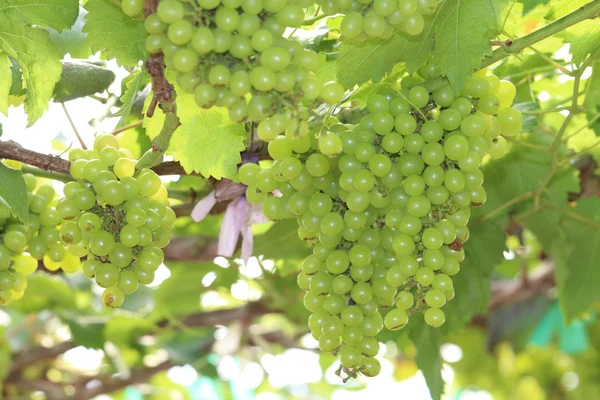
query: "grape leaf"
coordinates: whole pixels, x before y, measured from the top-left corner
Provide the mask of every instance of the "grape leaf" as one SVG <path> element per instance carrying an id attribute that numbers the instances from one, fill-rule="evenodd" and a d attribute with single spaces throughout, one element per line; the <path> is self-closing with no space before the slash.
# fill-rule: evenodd
<path id="1" fill-rule="evenodd" d="M 505 245 L 505 235 L 501 227 L 492 221 L 474 226 L 471 230 L 470 240 L 464 244 L 465 260 L 461 263 L 460 272 L 452 278 L 456 295 L 444 308 L 446 319 L 443 329 L 452 332 L 456 332 L 462 329 L 472 318 L 475 314 L 487 312 L 488 305 L 490 298 L 490 286 L 489 279 L 494 267 L 502 262 Z"/>
<path id="2" fill-rule="evenodd" d="M 484 187 L 487 193 L 487 201 L 483 206 L 473 210 L 472 218 L 474 222 L 480 216 L 487 215 L 518 196 L 536 189 L 549 171 L 551 159 L 551 153 L 529 148 L 516 144 L 509 153 L 501 159 L 489 162 L 483 169 L 485 177 Z M 579 188 L 579 181 L 577 177 L 577 171 L 573 168 L 569 166 L 559 169 L 550 182 L 544 196 L 544 201 L 556 204 L 564 204 L 567 200 L 569 192 L 577 192 Z M 500 218 L 506 215 L 512 208 L 508 208 L 496 213 L 495 218 Z M 528 201 L 516 204 L 515 208 L 531 207 L 532 202 Z"/>
<path id="3" fill-rule="evenodd" d="M 75 21 L 79 13 L 79 0 L 0 0 L 0 15 L 4 18 L 11 20 L 12 22 L 30 25 L 49 27 L 53 28 L 60 32 L 63 29 L 67 29 L 71 27 Z"/>
<path id="4" fill-rule="evenodd" d="M 525 222 L 528 229 L 532 231 L 546 250 L 550 252 L 555 265 L 559 299 L 566 318 L 570 320 L 588 311 L 591 306 L 600 300 L 600 293 L 595 287 L 600 278 L 600 271 L 597 267 L 598 253 L 600 249 L 600 230 L 593 224 L 600 225 L 600 199 L 595 197 L 580 198 L 575 207 L 566 207 L 558 209 L 546 209 L 527 218 Z"/>
<path id="5" fill-rule="evenodd" d="M 415 359 L 418 367 L 422 372 L 424 376 L 432 398 L 434 400 L 440 400 L 444 390 L 444 382 L 441 374 L 442 368 L 442 361 L 440 352 L 441 342 L 441 334 L 439 329 L 433 328 L 427 325 L 424 321 L 421 313 L 417 313 L 411 317 L 411 324 L 410 337 L 416 347 L 416 355 Z"/>
<path id="6" fill-rule="evenodd" d="M 52 96 L 54 86 L 60 77 L 62 66 L 59 60 L 60 55 L 53 43 L 49 40 L 48 32 L 42 29 L 30 28 L 10 19 L 0 18 L 0 48 L 18 62 L 27 83 L 25 109 L 28 115 L 28 126 L 32 125 L 45 111 Z"/>
<path id="7" fill-rule="evenodd" d="M 491 54 L 490 39 L 496 36 L 502 23 L 501 12 L 508 3 L 508 0 L 446 0 L 437 14 L 441 15 L 435 27 L 435 47 L 433 53 L 435 60 L 443 75 L 447 76 L 453 88 L 458 91 L 462 86 L 466 78 L 471 75 L 474 70 L 478 68 L 485 56 Z"/>
<path id="8" fill-rule="evenodd" d="M 407 44 L 401 35 L 396 33 L 385 39 L 372 39 L 361 42 L 342 42 L 336 64 L 343 67 L 337 69 L 337 80 L 346 88 L 351 88 L 358 84 L 371 80 L 375 83 L 379 82 L 393 67 L 398 61 Z"/>
<path id="9" fill-rule="evenodd" d="M 5 52 L 0 51 L 0 113 L 7 115 L 8 109 L 8 98 L 12 82 L 12 76 L 11 63 L 8 57 Z"/>
<path id="10" fill-rule="evenodd" d="M 577 24 L 576 27 L 569 29 L 563 33 L 566 42 L 570 44 L 570 52 L 573 56 L 573 61 L 576 63 L 580 63 L 584 61 L 586 57 L 600 47 L 600 21 L 596 19 L 592 20 L 583 21 Z"/>
<path id="11" fill-rule="evenodd" d="M 600 113 L 600 59 L 595 61 L 592 70 L 592 75 L 588 80 L 585 101 L 587 116 L 588 120 L 591 120 Z M 590 126 L 594 131 L 597 136 L 600 136 L 600 120 L 595 120 Z"/>
<path id="12" fill-rule="evenodd" d="M 122 66 L 132 66 L 137 65 L 139 61 L 145 59 L 147 55 L 145 47 L 146 32 L 142 21 L 136 18 L 130 17 L 124 14 L 118 6 L 109 0 L 90 0 L 86 3 L 85 8 L 88 12 L 85 18 L 87 22 L 83 28 L 83 32 L 88 34 L 87 39 L 93 51 L 106 51 L 107 58 L 115 58 L 118 64 Z"/>
<path id="13" fill-rule="evenodd" d="M 75 22 L 70 29 L 66 29 L 59 33 L 55 29 L 49 28 L 50 39 L 57 47 L 63 56 L 68 54 L 73 58 L 82 59 L 86 59 L 93 53 L 89 45 L 86 41 L 86 34 L 84 34 L 82 30 L 85 23 L 85 16 L 87 13 L 85 9 L 82 9 Z"/>
<path id="14" fill-rule="evenodd" d="M 527 14 L 533 10 L 539 5 L 544 5 L 548 4 L 551 0 L 519 0 L 519 2 L 523 4 L 522 16 Z"/>
<path id="15" fill-rule="evenodd" d="M 588 3 L 592 2 L 594 0 L 553 0 L 551 3 L 551 7 L 548 11 L 544 18 L 551 21 L 564 17 L 564 16 L 573 12 Z"/>
<path id="16" fill-rule="evenodd" d="M 62 63 L 63 67 L 60 80 L 56 85 L 54 91 L 54 101 L 59 102 L 64 102 L 78 98 L 92 95 L 98 92 L 104 92 L 111 85 L 115 78 L 114 72 L 89 62 L 76 60 L 72 61 L 65 61 Z"/>
<path id="17" fill-rule="evenodd" d="M 267 259 L 303 259 L 311 253 L 308 244 L 299 239 L 297 232 L 297 222 L 294 220 L 285 220 L 274 223 L 272 227 L 264 234 L 255 236 L 254 255 L 262 255 Z"/>
<path id="18" fill-rule="evenodd" d="M 29 220 L 29 215 L 26 185 L 22 175 L 21 171 L 10 168 L 0 162 L 0 201 L 3 201 L 10 209 L 12 214 L 24 223 L 27 224 Z"/>
<path id="19" fill-rule="evenodd" d="M 68 326 L 71 332 L 73 342 L 78 346 L 81 346 L 92 349 L 104 349 L 105 342 L 106 338 L 104 333 L 106 324 L 106 319 L 100 317 L 96 318 L 87 318 L 74 315 L 66 315 L 61 318 Z M 115 336 L 110 339 L 114 340 Z"/>
<path id="20" fill-rule="evenodd" d="M 123 83 L 126 85 L 127 89 L 120 99 L 122 103 L 121 108 L 112 116 L 124 116 L 129 114 L 133 106 L 135 100 L 143 82 L 147 76 L 147 72 L 140 70 L 136 70 L 130 75 L 125 78 Z"/>
<path id="21" fill-rule="evenodd" d="M 169 153 L 173 155 L 176 161 L 179 161 L 187 173 L 198 172 L 207 177 L 212 176 L 218 179 L 225 178 L 237 180 L 237 166 L 241 161 L 240 152 L 244 150 L 245 129 L 241 125 L 235 124 L 229 119 L 226 109 L 215 107 L 208 110 L 198 108 L 192 95 L 178 95 L 177 102 L 178 114 L 182 124 L 177 129 L 170 142 Z"/>
<path id="22" fill-rule="evenodd" d="M 21 301 L 16 302 L 11 306 L 25 313 L 36 313 L 45 310 L 71 310 L 76 308 L 75 293 L 70 285 L 63 278 L 43 273 L 35 273 L 27 277 L 27 288 Z"/>
<path id="23" fill-rule="evenodd" d="M 430 18 L 425 19 L 425 23 L 423 31 L 420 35 L 414 36 L 403 36 L 405 43 L 401 60 L 405 62 L 407 70 L 410 74 L 415 72 L 424 64 L 431 54 L 435 43 L 435 30 L 437 25 L 441 19 L 441 7 L 438 7 L 436 13 Z"/>

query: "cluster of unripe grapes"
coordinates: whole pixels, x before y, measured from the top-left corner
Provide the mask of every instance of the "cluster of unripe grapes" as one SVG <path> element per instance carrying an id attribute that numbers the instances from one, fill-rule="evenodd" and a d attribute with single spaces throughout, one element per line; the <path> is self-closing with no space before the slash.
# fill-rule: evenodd
<path id="1" fill-rule="evenodd" d="M 11 216 L 9 208 L 0 202 L 0 305 L 6 305 L 22 297 L 27 286 L 27 276 L 33 273 L 38 268 L 38 260 L 42 260 L 46 269 L 53 271 L 62 268 L 64 272 L 74 272 L 80 268 L 80 259 L 70 252 L 78 250 L 66 245 L 60 240 L 59 230 L 60 226 L 60 219 L 54 206 L 56 193 L 52 186 L 47 184 L 39 185 L 35 177 L 30 174 L 22 174 L 28 190 L 29 218 L 28 227 L 16 218 Z"/>
<path id="2" fill-rule="evenodd" d="M 465 254 L 461 245 L 469 239 L 468 224 L 471 206 L 479 206 L 486 201 L 481 165 L 484 157 L 500 158 L 508 151 L 505 137 L 520 133 L 522 122 L 520 111 L 510 107 L 515 94 L 515 86 L 492 75 L 470 77 L 459 96 L 448 85 L 431 92 L 421 85 L 412 86 L 420 78 L 410 77 L 403 80 L 400 91 L 384 89 L 368 98 L 366 113 L 357 125 L 343 124 L 332 117 L 318 135 L 280 135 L 268 143 L 268 151 L 274 162 L 265 170 L 256 164 L 243 164 L 239 170 L 240 181 L 248 186 L 246 196 L 251 203 L 262 203 L 264 215 L 273 220 L 297 218 L 300 238 L 313 244 L 313 254 L 304 260 L 298 279 L 299 286 L 306 291 L 303 303 L 311 313 L 308 323 L 314 337 L 322 350 L 339 354 L 342 369 L 349 378 L 361 373 L 371 377 L 379 373 L 380 364 L 374 357 L 380 348 L 375 337 L 383 328 L 394 331 L 404 328 L 413 313 L 423 313 L 426 324 L 439 328 L 446 319 L 442 307 L 455 296 L 451 276 L 457 274 Z M 421 70 L 422 75 L 432 74 L 428 65 Z"/>
<path id="3" fill-rule="evenodd" d="M 170 231 L 175 223 L 176 215 L 168 205 L 167 192 L 160 179 L 152 170 L 144 169 L 136 172 L 135 161 L 126 149 L 119 149 L 119 142 L 114 136 L 105 134 L 97 137 L 92 150 L 74 149 L 68 154 L 71 161 L 70 172 L 75 181 L 67 183 L 64 188 L 64 197 L 57 203 L 56 210 L 61 220 L 60 239 L 71 248 L 78 249 L 73 254 L 79 257 L 88 256 L 82 267 L 84 274 L 105 289 L 102 298 L 104 305 L 114 308 L 122 305 L 125 295 L 134 292 L 140 284 L 150 284 L 154 278 L 154 273 L 163 261 L 164 257 L 162 250 L 170 241 Z"/>
<path id="4" fill-rule="evenodd" d="M 281 37 L 287 27 L 299 27 L 304 20 L 303 4 L 283 0 L 200 0 L 196 2 L 172 0 L 161 0 L 156 13 L 146 16 L 145 25 L 148 35 L 145 48 L 151 53 L 163 52 L 166 66 L 177 72 L 177 83 L 184 92 L 193 93 L 198 106 L 204 108 L 215 106 L 226 107 L 232 120 L 236 122 L 254 121 L 262 123 L 261 132 L 265 135 L 277 135 L 287 128 L 299 130 L 306 129 L 306 121 L 321 102 L 334 104 L 342 100 L 344 89 L 339 83 L 330 82 L 323 85 L 314 74 L 320 66 L 320 59 L 315 52 L 304 48 L 298 41 Z"/>
<path id="5" fill-rule="evenodd" d="M 354 39 L 365 33 L 367 37 L 388 37 L 400 31 L 412 36 L 418 35 L 423 31 L 425 22 L 424 17 L 436 12 L 438 0 L 321 0 L 317 2 L 325 14 L 334 14 L 341 13 L 345 14 L 341 21 L 340 31 L 343 38 Z"/>

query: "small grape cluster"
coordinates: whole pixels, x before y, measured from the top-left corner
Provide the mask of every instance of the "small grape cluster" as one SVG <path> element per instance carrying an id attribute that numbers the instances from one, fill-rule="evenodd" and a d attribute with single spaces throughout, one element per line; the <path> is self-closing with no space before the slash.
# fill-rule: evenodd
<path id="1" fill-rule="evenodd" d="M 432 0 L 321 0 L 317 2 L 325 14 L 331 15 L 339 13 L 345 14 L 340 25 L 340 31 L 343 38 L 351 39 L 358 38 L 361 34 L 365 33 L 367 37 L 387 37 L 399 31 L 403 32 L 411 36 L 419 35 L 423 31 L 425 23 L 424 15 L 430 15 L 436 12 L 438 0 Z"/>
<path id="2" fill-rule="evenodd" d="M 26 173 L 23 177 L 26 184 L 29 209 L 29 222 L 28 226 L 10 215 L 10 209 L 5 205 L 0 203 L 0 305 L 6 305 L 22 297 L 27 285 L 27 276 L 33 273 L 38 268 L 38 260 L 42 260 L 46 269 L 54 271 L 60 268 L 69 273 L 77 271 L 80 266 L 80 260 L 68 252 L 65 246 L 60 240 L 58 228 L 61 222 L 53 205 L 56 194 L 52 186 L 47 184 L 39 185 L 34 175 Z"/>
<path id="3" fill-rule="evenodd" d="M 167 192 L 158 175 L 151 170 L 145 168 L 137 173 L 131 153 L 125 149 L 119 149 L 119 142 L 114 136 L 104 134 L 97 137 L 92 150 L 74 149 L 68 154 L 71 161 L 70 172 L 75 181 L 65 184 L 64 196 L 56 206 L 58 217 L 64 221 L 60 231 L 60 239 L 69 246 L 69 250 L 76 248 L 75 256 L 88 256 L 83 265 L 83 273 L 105 289 L 102 298 L 104 304 L 112 308 L 120 306 L 124 300 L 124 296 L 137 290 L 139 284 L 150 284 L 154 278 L 154 273 L 163 261 L 164 256 L 162 250 L 170 241 L 170 231 L 175 223 L 176 215 L 168 205 Z"/>
<path id="4" fill-rule="evenodd" d="M 320 59 L 314 51 L 304 49 L 299 42 L 281 37 L 286 27 L 300 27 L 304 18 L 303 4 L 281 0 L 202 0 L 196 1 L 161 0 L 155 14 L 147 15 L 145 26 L 149 35 L 146 41 L 146 48 L 151 53 L 163 52 L 167 67 L 177 71 L 177 82 L 184 92 L 193 93 L 198 107 L 208 108 L 214 105 L 228 108 L 231 119 L 235 122 L 253 121 L 261 124 L 260 135 L 264 138 L 273 138 L 291 125 L 293 129 L 305 129 L 306 121 L 319 104 L 320 99 L 332 105 L 342 100 L 344 89 L 338 82 L 329 82 L 323 85 L 314 74 L 320 64 Z"/>
<path id="5" fill-rule="evenodd" d="M 455 296 L 451 275 L 458 274 L 464 255 L 462 244 L 469 239 L 468 223 L 471 206 L 479 206 L 487 200 L 480 165 L 487 154 L 496 159 L 507 152 L 507 142 L 501 135 L 512 136 L 521 132 L 522 118 L 519 111 L 509 107 L 515 95 L 515 86 L 490 75 L 469 78 L 461 95 L 456 95 L 448 85 L 431 92 L 423 86 L 408 87 L 419 78 L 411 76 L 401 83 L 401 91 L 384 89 L 368 98 L 366 113 L 357 125 L 343 124 L 331 116 L 326 127 L 318 136 L 280 135 L 268 144 L 268 151 L 274 161 L 267 170 L 255 164 L 243 164 L 239 170 L 240 181 L 248 186 L 246 196 L 251 203 L 262 202 L 264 215 L 273 220 L 296 218 L 299 225 L 298 233 L 301 239 L 314 243 L 313 254 L 304 260 L 298 279 L 299 286 L 306 291 L 304 304 L 311 313 L 308 324 L 322 351 L 338 353 L 346 377 L 378 375 L 381 364 L 374 358 L 379 348 L 376 336 L 384 327 L 392 331 L 403 329 L 412 313 L 423 312 L 426 324 L 437 328 L 446 321 L 442 307 Z M 423 70 L 423 75 L 433 72 L 428 64 Z"/>

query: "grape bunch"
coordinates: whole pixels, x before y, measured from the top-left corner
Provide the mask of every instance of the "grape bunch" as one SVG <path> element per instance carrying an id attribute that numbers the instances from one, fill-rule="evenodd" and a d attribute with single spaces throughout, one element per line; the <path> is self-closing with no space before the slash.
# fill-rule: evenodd
<path id="1" fill-rule="evenodd" d="M 341 13 L 345 14 L 341 21 L 340 31 L 343 38 L 352 39 L 357 38 L 364 33 L 368 37 L 387 37 L 399 31 L 403 32 L 411 36 L 419 35 L 423 31 L 425 23 L 424 16 L 434 14 L 437 8 L 438 0 L 321 0 L 317 2 L 325 14 L 330 15 Z"/>
<path id="2" fill-rule="evenodd" d="M 314 74 L 320 65 L 320 59 L 316 53 L 306 49 L 297 41 L 281 37 L 287 27 L 299 27 L 304 19 L 303 7 L 311 6 L 311 2 L 289 2 L 285 0 L 223 0 L 200 0 L 196 2 L 172 0 L 161 0 L 156 13 L 146 16 L 145 25 L 148 34 L 145 46 L 150 53 L 163 52 L 167 67 L 177 72 L 177 82 L 184 92 L 193 93 L 198 107 L 208 108 L 214 105 L 227 108 L 233 122 L 260 122 L 259 136 L 268 141 L 287 129 L 306 130 L 306 122 L 322 100 L 329 104 L 334 104 L 342 100 L 344 89 L 338 82 L 321 83 Z"/>
<path id="3" fill-rule="evenodd" d="M 60 241 L 58 227 L 60 223 L 57 212 L 53 205 L 56 194 L 52 186 L 45 184 L 39 186 L 35 176 L 25 173 L 23 177 L 28 191 L 29 219 L 29 226 L 25 225 L 19 220 L 11 216 L 9 208 L 5 205 L 0 203 L 0 305 L 6 305 L 22 297 L 27 285 L 27 276 L 33 273 L 38 268 L 38 260 L 43 260 L 45 268 L 52 271 L 62 268 L 64 272 L 74 272 L 80 268 L 79 258 L 70 254 L 64 244 Z"/>
<path id="4" fill-rule="evenodd" d="M 134 292 L 140 284 L 150 284 L 154 278 L 154 273 L 163 261 L 164 256 L 162 250 L 170 241 L 170 233 L 176 218 L 174 211 L 168 205 L 167 192 L 158 175 L 149 169 L 136 170 L 131 154 L 125 149 L 119 149 L 119 142 L 114 136 L 104 134 L 97 137 L 92 150 L 74 149 L 68 154 L 71 161 L 70 172 L 75 181 L 67 183 L 64 188 L 65 197 L 58 202 L 56 209 L 59 218 L 64 221 L 60 230 L 60 238 L 76 256 L 88 256 L 82 267 L 84 274 L 105 289 L 102 296 L 103 304 L 114 309 L 123 303 L 125 295 Z"/>
<path id="5" fill-rule="evenodd" d="M 457 274 L 464 256 L 463 243 L 469 239 L 468 221 L 471 207 L 483 204 L 486 200 L 481 166 L 484 156 L 495 158 L 505 155 L 508 147 L 504 136 L 514 136 L 521 131 L 522 119 L 519 111 L 509 107 L 515 95 L 515 86 L 492 75 L 471 77 L 458 95 L 448 85 L 431 92 L 421 85 L 411 86 L 420 78 L 411 76 L 401 82 L 401 91 L 384 89 L 368 98 L 366 113 L 357 125 L 343 124 L 331 116 L 318 135 L 280 135 L 268 143 L 268 152 L 274 161 L 267 170 L 256 164 L 245 164 L 239 168 L 239 180 L 248 186 L 246 196 L 251 203 L 262 203 L 264 215 L 273 220 L 297 218 L 299 238 L 313 243 L 313 254 L 305 259 L 298 277 L 298 285 L 305 290 L 304 304 L 311 313 L 308 324 L 322 351 L 337 353 L 347 378 L 361 374 L 372 376 L 379 374 L 380 365 L 375 357 L 379 347 L 375 337 L 384 328 L 393 331 L 403 329 L 413 313 L 423 313 L 426 324 L 439 328 L 446 319 L 442 307 L 455 296 L 451 276 Z M 428 64 L 422 70 L 423 75 L 435 73 Z"/>

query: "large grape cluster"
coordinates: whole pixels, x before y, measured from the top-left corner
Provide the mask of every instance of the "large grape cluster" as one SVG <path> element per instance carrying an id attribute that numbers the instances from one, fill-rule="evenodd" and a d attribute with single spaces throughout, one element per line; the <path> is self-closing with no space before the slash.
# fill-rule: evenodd
<path id="1" fill-rule="evenodd" d="M 368 37 L 387 37 L 399 31 L 403 32 L 411 36 L 419 35 L 423 31 L 425 24 L 424 16 L 435 13 L 437 6 L 438 0 L 321 0 L 317 2 L 325 14 L 334 14 L 341 13 L 345 14 L 342 20 L 340 28 L 343 38 L 353 39 L 364 33 Z"/>
<path id="2" fill-rule="evenodd" d="M 53 205 L 56 193 L 52 186 L 47 184 L 39 185 L 35 177 L 30 174 L 22 174 L 28 190 L 29 218 L 28 227 L 17 219 L 11 216 L 7 206 L 0 203 L 0 305 L 6 305 L 22 297 L 27 285 L 27 275 L 32 274 L 38 268 L 38 260 L 42 260 L 46 269 L 53 271 L 61 268 L 66 272 L 74 272 L 80 268 L 80 259 L 71 254 L 60 240 L 58 228 L 61 222 Z"/>
<path id="3" fill-rule="evenodd" d="M 469 239 L 468 223 L 471 206 L 479 206 L 486 201 L 481 165 L 484 157 L 500 158 L 508 150 L 505 137 L 520 133 L 522 122 L 520 111 L 509 107 L 515 95 L 515 86 L 492 75 L 469 78 L 461 95 L 456 95 L 448 85 L 431 92 L 419 85 L 408 88 L 417 79 L 411 76 L 402 82 L 400 91 L 384 89 L 368 98 L 366 114 L 356 126 L 341 124 L 331 117 L 319 135 L 280 135 L 268 144 L 268 151 L 274 161 L 268 170 L 254 164 L 244 164 L 239 171 L 239 179 L 247 186 L 247 199 L 254 203 L 262 202 L 264 215 L 273 220 L 296 218 L 299 225 L 298 233 L 301 239 L 314 243 L 313 254 L 304 260 L 298 279 L 299 286 L 306 291 L 303 303 L 311 313 L 308 324 L 322 351 L 333 351 L 340 356 L 342 370 L 351 378 L 359 373 L 369 376 L 377 375 L 381 366 L 374 357 L 380 348 L 375 337 L 384 327 L 395 332 L 409 323 L 410 314 L 423 313 L 427 324 L 437 328 L 446 321 L 442 307 L 455 296 L 451 275 L 458 274 L 464 255 L 462 244 Z M 432 69 L 426 66 L 423 75 Z"/>
<path id="4" fill-rule="evenodd" d="M 176 218 L 174 211 L 168 205 L 167 192 L 160 179 L 153 171 L 145 169 L 137 172 L 131 155 L 126 149 L 119 149 L 118 139 L 111 135 L 101 135 L 96 138 L 93 150 L 73 149 L 69 155 L 71 162 L 70 172 L 76 181 L 65 184 L 64 193 L 65 197 L 58 202 L 56 209 L 60 218 L 64 221 L 60 230 L 60 237 L 63 242 L 80 250 L 75 255 L 88 257 L 83 266 L 84 274 L 105 289 L 102 297 L 104 305 L 115 308 L 121 305 L 125 295 L 134 292 L 140 284 L 148 284 L 153 281 L 155 272 L 162 262 L 164 257 L 162 250 L 170 241 L 170 233 Z"/>
<path id="5" fill-rule="evenodd" d="M 145 26 L 149 35 L 146 41 L 146 48 L 151 53 L 163 52 L 167 67 L 177 72 L 177 81 L 182 90 L 193 94 L 198 107 L 208 108 L 214 105 L 226 107 L 232 120 L 236 122 L 254 121 L 260 124 L 259 134 L 264 139 L 271 139 L 288 128 L 299 130 L 307 129 L 306 122 L 321 101 L 331 104 L 341 101 L 344 90 L 340 83 L 330 82 L 323 85 L 314 74 L 321 62 L 316 52 L 304 48 L 298 41 L 282 38 L 285 27 L 299 27 L 304 20 L 303 8 L 313 3 L 302 4 L 285 0 L 205 0 L 193 1 L 161 0 L 156 13 L 147 16 Z"/>

